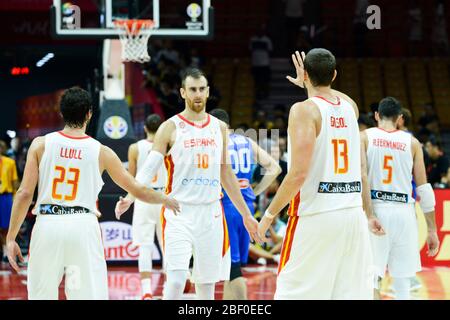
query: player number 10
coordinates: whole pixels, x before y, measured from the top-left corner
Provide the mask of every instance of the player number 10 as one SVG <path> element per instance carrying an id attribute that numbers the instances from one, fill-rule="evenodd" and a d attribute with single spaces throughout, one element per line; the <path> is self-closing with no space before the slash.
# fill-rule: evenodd
<path id="1" fill-rule="evenodd" d="M 197 165 L 199 169 L 207 169 L 209 166 L 209 158 L 208 154 L 197 154 Z"/>

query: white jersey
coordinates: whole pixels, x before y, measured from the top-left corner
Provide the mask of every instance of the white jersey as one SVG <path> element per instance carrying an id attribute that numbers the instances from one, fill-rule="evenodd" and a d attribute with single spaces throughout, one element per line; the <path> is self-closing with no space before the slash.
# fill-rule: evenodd
<path id="1" fill-rule="evenodd" d="M 152 149 L 153 143 L 146 139 L 143 139 L 137 142 L 138 153 L 137 162 L 137 172 L 142 168 L 148 155 Z M 167 180 L 167 174 L 165 168 L 161 165 L 156 175 L 152 179 L 150 187 L 154 189 L 160 189 L 165 188 Z"/>
<path id="2" fill-rule="evenodd" d="M 385 203 L 415 203 L 412 194 L 412 180 L 413 160 L 411 148 L 412 142 L 412 135 L 406 132 L 397 130 L 392 132 L 388 132 L 379 128 L 371 128 L 366 130 L 368 141 L 367 157 L 368 161 L 368 177 L 370 182 L 371 196 L 374 205 Z"/>
<path id="3" fill-rule="evenodd" d="M 70 137 L 60 132 L 53 132 L 45 136 L 45 150 L 39 165 L 38 199 L 35 207 L 33 211 L 34 214 L 67 214 L 92 212 L 100 216 L 97 206 L 98 197 L 103 185 L 103 181 L 100 173 L 99 162 L 99 157 L 101 145 L 98 141 L 88 136 L 82 137 Z"/>
<path id="4" fill-rule="evenodd" d="M 190 121 L 178 114 L 169 119 L 176 125 L 176 138 L 173 145 L 165 159 L 165 163 L 168 174 L 168 181 L 166 189 L 166 193 L 171 195 L 178 201 L 182 203 L 195 204 L 207 204 L 219 200 L 221 196 L 221 185 L 220 178 L 223 143 L 223 139 L 219 120 L 208 114 L 205 123 L 201 126 Z"/>
<path id="5" fill-rule="evenodd" d="M 362 190 L 360 158 L 360 135 L 355 111 L 350 103 L 338 97 L 338 102 L 334 104 L 320 97 L 314 97 L 309 99 L 316 104 L 321 114 L 321 129 L 319 135 L 317 136 L 310 167 L 305 181 L 300 191 L 292 201 L 289 210 L 289 215 L 306 216 L 331 211 L 362 206 L 362 199 L 361 194 Z"/>

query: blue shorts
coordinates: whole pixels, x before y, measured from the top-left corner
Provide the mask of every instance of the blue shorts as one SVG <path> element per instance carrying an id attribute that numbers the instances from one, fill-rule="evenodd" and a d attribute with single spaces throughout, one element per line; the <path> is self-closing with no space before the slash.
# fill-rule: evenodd
<path id="1" fill-rule="evenodd" d="M 228 229 L 230 245 L 231 255 L 231 263 L 247 264 L 248 258 L 250 239 L 249 234 L 245 228 L 242 217 L 238 211 L 231 202 L 227 201 L 223 203 L 223 205 Z M 249 201 L 247 205 L 253 216 L 254 214 L 254 206 L 253 201 Z"/>
<path id="2" fill-rule="evenodd" d="M 0 194 L 0 229 L 7 229 L 9 228 L 11 213 L 13 201 L 13 197 L 12 193 L 3 193 L 5 194 Z"/>

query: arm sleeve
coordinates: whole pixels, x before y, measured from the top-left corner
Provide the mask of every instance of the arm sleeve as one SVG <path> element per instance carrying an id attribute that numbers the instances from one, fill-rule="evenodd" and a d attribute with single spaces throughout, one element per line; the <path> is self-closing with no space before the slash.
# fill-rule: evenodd
<path id="1" fill-rule="evenodd" d="M 152 179 L 157 173 L 159 168 L 163 163 L 164 157 L 160 152 L 155 151 L 151 151 L 147 157 L 142 167 L 138 169 L 136 176 L 136 180 L 147 187 L 150 187 Z"/>

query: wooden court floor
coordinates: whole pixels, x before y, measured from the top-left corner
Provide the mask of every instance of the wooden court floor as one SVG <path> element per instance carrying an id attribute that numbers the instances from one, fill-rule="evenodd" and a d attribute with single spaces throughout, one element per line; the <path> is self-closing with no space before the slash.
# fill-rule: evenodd
<path id="1" fill-rule="evenodd" d="M 450 300 L 450 268 L 426 268 L 418 274 L 419 287 L 412 291 L 412 298 L 418 300 Z M 118 267 L 108 267 L 108 279 L 110 299 L 117 300 L 133 300 L 140 299 L 140 280 L 138 271 L 136 266 Z M 249 299 L 254 300 L 269 300 L 273 299 L 276 283 L 276 266 L 265 266 L 254 265 L 244 268 L 244 275 L 247 280 Z M 5 263 L 0 266 L 0 300 L 23 300 L 27 298 L 26 287 L 26 272 L 25 270 L 18 274 L 13 273 Z M 163 273 L 158 269 L 152 276 L 152 284 L 155 298 L 160 298 L 162 293 L 164 278 Z M 388 276 L 382 283 L 382 296 L 384 300 L 393 299 L 395 294 L 391 288 L 391 280 Z M 222 299 L 223 284 L 219 283 L 216 287 L 216 299 Z M 184 295 L 183 299 L 195 299 L 195 293 L 193 287 L 188 294 Z M 64 300 L 64 289 L 62 284 L 60 290 L 60 298 Z"/>

